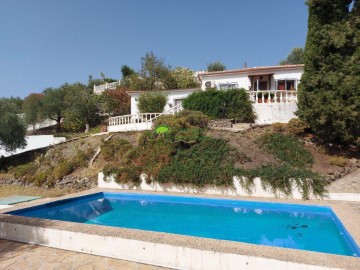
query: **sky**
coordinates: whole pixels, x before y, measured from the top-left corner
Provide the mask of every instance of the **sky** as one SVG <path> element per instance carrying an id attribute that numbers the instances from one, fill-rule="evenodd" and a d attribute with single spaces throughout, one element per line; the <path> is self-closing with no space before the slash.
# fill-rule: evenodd
<path id="1" fill-rule="evenodd" d="M 153 51 L 156 56 L 164 58 L 166 63 L 173 67 L 182 66 L 197 70 L 205 70 L 208 62 L 219 61 L 225 64 L 227 69 L 241 68 L 245 61 L 249 67 L 279 64 L 280 60 L 285 58 L 294 47 L 303 47 L 306 41 L 307 23 L 307 7 L 304 0 L 30 0 L 0 0 L 0 97 L 19 96 L 23 98 L 32 93 L 39 93 L 48 87 L 57 87 L 66 82 L 70 83 L 77 82 L 87 83 L 89 75 L 99 79 L 101 71 L 109 78 L 121 79 L 120 67 L 125 64 L 138 71 L 141 67 L 140 59 L 148 52 Z"/>

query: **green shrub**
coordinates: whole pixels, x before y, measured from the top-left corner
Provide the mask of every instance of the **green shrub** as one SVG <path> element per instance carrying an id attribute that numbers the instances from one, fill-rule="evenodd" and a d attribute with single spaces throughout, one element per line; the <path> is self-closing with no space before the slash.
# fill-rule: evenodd
<path id="1" fill-rule="evenodd" d="M 105 141 L 101 148 L 101 154 L 106 161 L 113 161 L 117 160 L 123 156 L 126 152 L 132 148 L 132 145 L 127 141 L 123 139 L 118 139 L 114 140 L 111 140 Z"/>
<path id="2" fill-rule="evenodd" d="M 140 184 L 141 180 L 140 182 L 141 167 L 132 165 L 128 165 L 130 166 L 123 167 L 118 169 L 116 173 L 116 182 L 119 183 L 132 183 L 136 185 Z"/>
<path id="3" fill-rule="evenodd" d="M 174 137 L 175 142 L 194 143 L 198 141 L 203 137 L 203 133 L 201 129 L 196 127 L 192 127 L 194 128 L 190 128 L 181 130 L 175 134 L 175 139 Z"/>
<path id="4" fill-rule="evenodd" d="M 132 183 L 136 185 L 140 184 L 140 181 L 141 167 L 132 165 L 127 165 L 129 166 L 122 167 L 118 167 L 106 166 L 103 170 L 104 176 L 105 174 L 105 179 L 109 179 L 111 176 L 115 178 L 115 182 L 118 183 Z"/>
<path id="5" fill-rule="evenodd" d="M 299 119 L 298 118 L 294 118 L 289 121 L 289 122 L 286 126 L 286 132 L 293 135 L 298 135 L 303 134 L 305 129 L 308 128 L 308 125 Z"/>
<path id="6" fill-rule="evenodd" d="M 36 171 L 37 170 L 37 166 L 35 163 L 31 162 L 30 163 L 19 165 L 11 169 L 10 172 L 14 174 L 15 178 L 20 178 L 22 177 L 31 178 Z"/>
<path id="7" fill-rule="evenodd" d="M 138 100 L 138 107 L 141 113 L 159 113 L 163 112 L 165 106 L 167 101 L 167 97 L 164 93 L 158 92 L 150 92 L 146 93 L 146 92 L 141 94 Z"/>
<path id="8" fill-rule="evenodd" d="M 208 116 L 207 116 L 200 111 L 193 111 L 187 110 L 183 110 L 177 114 L 176 117 L 177 118 L 184 118 L 186 122 L 192 126 L 202 128 L 206 128 L 208 125 L 209 120 Z"/>
<path id="9" fill-rule="evenodd" d="M 54 168 L 53 172 L 54 180 L 62 179 L 65 176 L 71 173 L 75 168 L 74 164 L 71 162 L 67 160 L 65 160 L 61 162 L 55 167 Z"/>
<path id="10" fill-rule="evenodd" d="M 205 128 L 207 127 L 209 120 L 209 119 L 206 115 L 199 111 L 192 111 L 184 110 L 174 115 L 163 115 L 156 120 L 154 124 L 154 126 L 162 125 L 166 125 L 173 129 L 181 129 L 188 128 L 192 126 L 194 127 Z"/>
<path id="11" fill-rule="evenodd" d="M 169 132 L 161 136 L 170 141 L 181 141 L 188 142 L 199 141 L 203 135 L 203 130 L 207 125 L 209 120 L 207 116 L 200 112 L 187 111 L 183 111 L 179 113 L 174 115 L 164 115 L 155 121 L 154 126 L 165 125 L 169 127 Z M 151 140 L 156 138 L 156 134 L 149 135 L 149 133 L 146 133 L 147 138 Z"/>
<path id="12" fill-rule="evenodd" d="M 260 137 L 257 141 L 258 144 L 263 147 L 268 151 L 273 154 L 281 160 L 295 167 L 307 167 L 313 164 L 313 156 L 309 151 L 305 149 L 303 144 L 296 138 L 291 136 L 278 133 L 267 133 Z"/>
<path id="13" fill-rule="evenodd" d="M 283 123 L 275 123 L 271 125 L 274 132 L 281 133 L 286 132 L 286 128 L 287 124 Z"/>
<path id="14" fill-rule="evenodd" d="M 241 174 L 246 176 L 249 179 L 253 179 L 256 177 L 260 177 L 263 186 L 270 187 L 275 194 L 280 191 L 286 193 L 284 194 L 290 195 L 292 191 L 292 187 L 290 179 L 294 180 L 301 191 L 304 199 L 309 199 L 310 190 L 315 195 L 322 196 L 326 192 L 325 188 L 326 182 L 321 176 L 308 170 L 295 168 L 287 164 L 283 164 L 279 166 L 272 165 L 268 165 L 258 168 L 251 170 L 245 171 L 241 171 Z"/>
<path id="15" fill-rule="evenodd" d="M 221 118 L 219 119 L 234 118 L 238 122 L 254 122 L 255 116 L 253 110 L 252 105 L 249 98 L 244 89 L 231 89 L 233 90 L 221 91 L 211 90 L 207 91 L 195 92 L 186 98 L 183 102 L 183 107 L 189 110 L 200 111 L 212 118 Z"/>
<path id="16" fill-rule="evenodd" d="M 227 143 L 228 142 L 218 139 L 204 137 L 203 140 L 189 148 L 180 148 L 172 158 L 169 164 L 163 166 L 159 172 L 158 181 L 162 183 L 171 182 L 178 184 L 193 184 L 197 186 L 203 186 L 207 184 L 231 186 L 235 170 L 233 166 L 235 159 L 231 153 L 233 151 Z"/>
<path id="17" fill-rule="evenodd" d="M 48 180 L 48 176 L 52 174 L 48 171 L 44 171 L 37 173 L 33 178 L 33 184 L 37 186 L 41 186 L 42 185 Z"/>
<path id="18" fill-rule="evenodd" d="M 73 158 L 67 160 L 63 160 L 56 165 L 53 169 L 53 170 L 52 174 L 48 174 L 47 178 L 47 182 L 50 183 L 59 179 L 61 179 L 65 176 L 70 174 L 71 173 L 76 169 L 85 167 L 88 165 L 89 157 L 90 153 L 85 153 L 84 151 L 78 150 L 76 154 Z M 39 177 L 41 178 L 41 174 Z"/>
<path id="19" fill-rule="evenodd" d="M 87 166 L 89 161 L 89 157 L 90 153 L 85 153 L 84 151 L 78 150 L 77 154 L 71 159 L 71 163 L 72 163 L 74 167 L 79 168 L 85 167 Z"/>
<path id="20" fill-rule="evenodd" d="M 187 122 L 185 117 L 178 117 L 178 115 L 162 115 L 162 116 L 155 120 L 154 123 L 154 127 L 156 127 L 160 125 L 164 125 L 168 126 L 171 130 L 176 130 L 180 129 L 189 128 L 190 126 L 191 125 Z"/>
<path id="21" fill-rule="evenodd" d="M 338 166 L 340 167 L 344 167 L 348 164 L 348 160 L 346 158 L 339 156 L 334 156 L 329 159 L 329 163 L 332 165 Z"/>

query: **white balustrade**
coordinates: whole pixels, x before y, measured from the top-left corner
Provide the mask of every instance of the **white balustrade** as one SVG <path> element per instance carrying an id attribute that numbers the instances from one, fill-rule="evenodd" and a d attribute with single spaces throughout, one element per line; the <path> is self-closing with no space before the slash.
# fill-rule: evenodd
<path id="1" fill-rule="evenodd" d="M 142 113 L 134 115 L 126 115 L 113 117 L 109 118 L 109 127 L 116 127 L 114 128 L 109 128 L 109 130 L 121 131 L 142 130 L 150 129 L 153 121 L 163 115 L 170 114 L 174 114 L 179 112 L 183 109 L 181 103 L 168 110 L 162 113 Z"/>
<path id="2" fill-rule="evenodd" d="M 114 89 L 119 86 L 121 85 L 121 81 L 120 80 L 115 82 L 110 83 L 106 83 L 98 86 L 94 85 L 94 93 L 96 94 L 100 94 L 104 91 L 108 89 Z"/>
<path id="3" fill-rule="evenodd" d="M 152 120 L 161 114 L 162 113 L 140 113 L 142 114 L 132 115 L 126 115 L 114 117 L 109 118 L 109 126 L 113 126 L 131 124 L 135 124 L 151 122 Z"/>
<path id="4" fill-rule="evenodd" d="M 246 91 L 249 95 L 250 100 L 254 103 L 265 103 L 263 104 L 270 103 L 278 103 L 293 102 L 297 102 L 297 91 L 279 90 L 262 90 L 260 91 Z"/>

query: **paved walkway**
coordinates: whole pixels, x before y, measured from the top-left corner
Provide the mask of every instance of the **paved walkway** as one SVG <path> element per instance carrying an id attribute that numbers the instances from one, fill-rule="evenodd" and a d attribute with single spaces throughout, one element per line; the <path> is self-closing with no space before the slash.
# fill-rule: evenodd
<path id="1" fill-rule="evenodd" d="M 68 251 L 45 247 L 27 244 L 0 239 L 0 269 L 5 270 L 167 270 L 165 268 L 130 262 L 126 261 L 79 253 Z"/>
<path id="2" fill-rule="evenodd" d="M 334 193 L 360 193 L 360 169 L 357 169 L 357 170 L 349 174 L 342 178 L 335 181 L 328 186 L 328 191 Z"/>

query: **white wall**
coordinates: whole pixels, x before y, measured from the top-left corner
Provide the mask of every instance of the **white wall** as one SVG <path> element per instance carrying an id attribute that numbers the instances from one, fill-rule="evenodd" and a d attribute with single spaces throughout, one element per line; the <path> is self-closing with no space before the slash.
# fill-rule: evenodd
<path id="1" fill-rule="evenodd" d="M 123 132 L 138 131 L 151 130 L 153 122 L 145 122 L 143 123 L 126 124 L 118 125 L 108 126 L 108 132 Z"/>
<path id="2" fill-rule="evenodd" d="M 247 90 L 248 90 L 251 85 L 251 83 L 248 77 L 248 73 L 239 73 L 237 74 L 219 74 L 207 76 L 202 77 L 202 81 L 201 86 L 202 90 L 206 89 L 205 83 L 208 81 L 212 81 L 215 85 L 217 87 L 219 87 L 219 84 L 236 83 L 238 84 L 238 88 L 243 88 Z"/>
<path id="3" fill-rule="evenodd" d="M 29 151 L 46 147 L 52 145 L 67 141 L 65 137 L 55 137 L 52 135 L 37 135 L 35 136 L 28 136 L 26 137 L 27 145 L 24 149 L 18 149 L 13 152 L 6 152 L 4 148 L 0 148 L 0 157 L 2 156 L 6 157 L 17 154 Z"/>
<path id="4" fill-rule="evenodd" d="M 202 82 L 201 87 L 204 91 L 206 89 L 205 84 L 207 81 L 211 81 L 218 87 L 219 84 L 226 83 L 237 83 L 239 87 L 248 90 L 251 85 L 251 82 L 248 75 L 258 75 L 262 74 L 266 75 L 269 74 L 273 74 L 271 81 L 271 89 L 275 89 L 275 80 L 281 80 L 290 79 L 299 81 L 301 78 L 303 72 L 303 68 L 297 68 L 293 69 L 285 70 L 284 69 L 278 70 L 272 70 L 257 72 L 249 72 L 247 73 L 241 72 L 233 74 L 220 74 L 200 75 Z"/>
<path id="5" fill-rule="evenodd" d="M 39 129 L 47 127 L 54 126 L 58 123 L 54 120 L 48 119 L 46 119 L 39 123 L 36 123 L 35 127 L 35 131 L 37 129 Z M 33 125 L 29 125 L 27 129 L 29 131 L 34 130 L 34 127 Z"/>
<path id="6" fill-rule="evenodd" d="M 297 102 L 292 102 L 269 103 L 252 103 L 256 117 L 255 123 L 260 124 L 269 124 L 278 122 L 283 123 L 287 123 L 293 118 L 298 118 L 295 114 L 298 108 L 297 106 Z"/>
<path id="7" fill-rule="evenodd" d="M 146 181 L 146 175 L 144 174 L 141 175 L 141 182 L 140 186 L 136 186 L 129 184 L 119 184 L 114 181 L 113 177 L 108 178 L 110 179 L 105 179 L 104 175 L 101 171 L 98 175 L 98 187 L 103 188 L 127 190 L 158 191 L 159 192 L 172 192 L 217 195 L 245 196 L 258 197 L 264 197 L 271 198 L 276 197 L 281 198 L 285 198 L 302 199 L 302 195 L 294 180 L 292 183 L 292 188 L 293 192 L 290 196 L 280 192 L 275 195 L 270 188 L 264 188 L 261 183 L 261 179 L 257 177 L 254 180 L 254 184 L 250 192 L 243 188 L 238 177 L 233 177 L 233 187 L 221 187 L 210 185 L 200 188 L 195 186 L 189 185 L 176 185 L 171 183 L 161 184 L 152 181 L 149 185 Z M 310 193 L 310 197 L 313 197 Z"/>
<path id="8" fill-rule="evenodd" d="M 198 89 L 187 89 L 183 90 L 164 91 L 164 94 L 166 94 L 168 98 L 164 111 L 168 111 L 169 110 L 173 107 L 175 106 L 175 99 L 183 99 L 185 98 L 192 93 L 198 91 Z M 139 114 L 140 112 L 138 108 L 138 100 L 141 93 L 130 93 L 132 92 L 128 93 L 131 97 L 131 114 L 134 115 Z"/>

